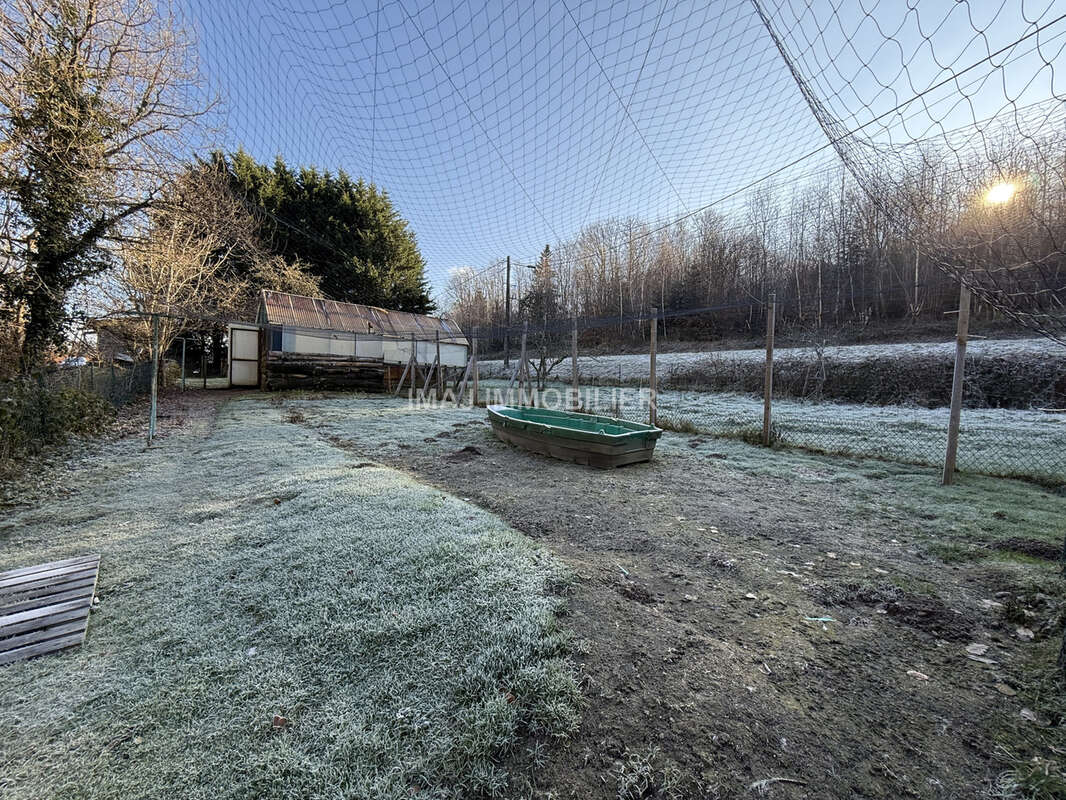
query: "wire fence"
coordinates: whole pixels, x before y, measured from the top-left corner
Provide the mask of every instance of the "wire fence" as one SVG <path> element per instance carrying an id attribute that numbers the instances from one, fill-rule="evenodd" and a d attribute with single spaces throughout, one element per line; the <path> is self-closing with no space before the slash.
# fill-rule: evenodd
<path id="1" fill-rule="evenodd" d="M 772 446 L 941 468 L 947 453 L 954 343 L 787 349 L 775 353 L 773 399 L 768 433 Z M 957 461 L 960 472 L 1029 479 L 1050 485 L 1066 485 L 1066 350 L 1048 340 L 1005 340 L 974 342 L 967 357 Z M 658 353 L 656 403 L 657 425 L 675 431 L 736 439 L 759 445 L 764 442 L 762 385 L 765 377 L 765 350 Z M 649 354 L 578 357 L 581 409 L 644 423 L 650 415 Z M 570 358 L 558 363 L 534 398 L 517 394 L 501 361 L 483 363 L 484 399 L 573 407 Z"/>
<path id="2" fill-rule="evenodd" d="M 147 363 L 125 365 L 113 364 L 100 366 L 92 364 L 60 367 L 0 383 L 0 462 L 39 451 L 41 447 L 63 441 L 70 435 L 90 435 L 100 432 L 115 409 L 148 392 L 151 385 L 151 365 Z"/>
<path id="3" fill-rule="evenodd" d="M 112 362 L 108 364 L 91 364 L 62 367 L 42 373 L 43 384 L 54 391 L 66 388 L 78 389 L 94 394 L 110 403 L 117 408 L 148 392 L 151 384 L 151 364 L 146 362 L 126 364 Z"/>

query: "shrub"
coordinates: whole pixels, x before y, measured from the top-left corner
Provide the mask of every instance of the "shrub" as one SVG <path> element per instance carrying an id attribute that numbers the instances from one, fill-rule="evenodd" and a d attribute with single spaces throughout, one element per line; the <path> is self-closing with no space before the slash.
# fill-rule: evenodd
<path id="1" fill-rule="evenodd" d="M 114 415 L 114 408 L 105 400 L 93 393 L 72 387 L 52 389 L 42 381 L 23 378 L 0 383 L 0 461 L 6 461 L 37 452 L 45 445 L 62 443 L 70 435 L 86 436 L 100 434 Z"/>

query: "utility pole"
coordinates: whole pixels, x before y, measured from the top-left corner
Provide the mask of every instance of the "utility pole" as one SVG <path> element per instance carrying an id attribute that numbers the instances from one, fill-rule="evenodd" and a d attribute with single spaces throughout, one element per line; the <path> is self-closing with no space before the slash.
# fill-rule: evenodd
<path id="1" fill-rule="evenodd" d="M 506 276 L 505 299 L 505 321 L 504 344 L 504 364 L 505 368 L 509 367 L 509 331 L 511 323 L 511 260 L 509 254 L 506 258 Z"/>

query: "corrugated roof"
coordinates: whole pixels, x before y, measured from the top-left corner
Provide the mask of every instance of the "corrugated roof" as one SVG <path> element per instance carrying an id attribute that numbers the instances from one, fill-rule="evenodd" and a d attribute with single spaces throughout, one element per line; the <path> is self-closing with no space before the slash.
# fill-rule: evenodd
<path id="1" fill-rule="evenodd" d="M 264 289 L 261 293 L 261 322 L 271 325 L 361 333 L 379 333 L 392 336 L 409 337 L 413 334 L 420 340 L 432 340 L 439 331 L 441 338 L 453 343 L 469 345 L 458 324 L 445 318 L 384 309 L 366 305 L 347 303 L 321 298 L 313 298 Z"/>

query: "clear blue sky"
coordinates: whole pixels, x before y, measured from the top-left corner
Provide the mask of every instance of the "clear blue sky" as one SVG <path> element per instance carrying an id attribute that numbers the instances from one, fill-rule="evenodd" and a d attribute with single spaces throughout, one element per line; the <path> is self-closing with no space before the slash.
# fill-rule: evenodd
<path id="1" fill-rule="evenodd" d="M 750 0 L 537 2 L 435 3 L 424 0 L 297 0 L 293 1 L 181 0 L 183 13 L 198 35 L 202 72 L 222 97 L 212 143 L 230 149 L 242 146 L 260 160 L 313 165 L 371 179 L 387 190 L 416 233 L 438 293 L 452 268 L 484 266 L 505 254 L 529 262 L 545 244 L 573 236 L 584 223 L 634 215 L 652 222 L 667 221 L 710 204 L 727 214 L 740 200 L 742 187 L 771 175 L 778 185 L 836 166 L 835 157 Z M 1066 40 L 1066 0 L 911 0 L 912 10 L 900 0 L 762 0 L 764 9 L 795 65 L 827 108 L 849 130 L 865 124 L 864 133 L 883 143 L 900 145 L 985 119 L 1011 120 L 1015 108 L 1064 96 L 1062 48 Z M 993 54 L 1039 25 L 1045 31 L 914 102 L 914 95 Z M 908 100 L 900 111 L 870 122 Z"/>

